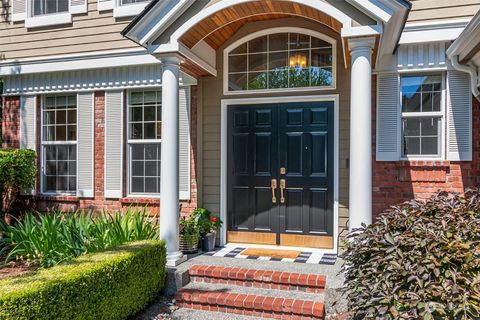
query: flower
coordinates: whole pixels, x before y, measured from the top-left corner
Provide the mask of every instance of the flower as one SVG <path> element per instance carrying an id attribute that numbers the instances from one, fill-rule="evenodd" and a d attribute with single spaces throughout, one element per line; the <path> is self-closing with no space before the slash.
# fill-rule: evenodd
<path id="1" fill-rule="evenodd" d="M 217 223 L 217 218 L 215 217 L 211 217 L 211 221 L 215 223 L 216 221 Z"/>

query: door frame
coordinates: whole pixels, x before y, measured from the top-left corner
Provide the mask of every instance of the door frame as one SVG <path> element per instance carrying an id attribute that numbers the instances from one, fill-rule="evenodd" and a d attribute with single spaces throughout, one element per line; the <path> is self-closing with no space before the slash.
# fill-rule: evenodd
<path id="1" fill-rule="evenodd" d="M 258 106 L 260 104 L 283 103 L 316 102 L 333 101 L 334 105 L 334 174 L 334 216 L 333 249 L 322 249 L 322 252 L 329 253 L 336 253 L 338 248 L 339 208 L 339 94 L 331 94 L 329 95 L 290 96 L 260 97 L 262 98 L 243 98 L 221 99 L 221 138 L 220 145 L 221 149 L 220 184 L 220 217 L 223 222 L 220 232 L 220 245 L 225 245 L 227 238 L 227 179 L 228 175 L 227 168 L 228 148 L 227 144 L 228 138 L 228 107 L 232 105 L 247 105 Z"/>

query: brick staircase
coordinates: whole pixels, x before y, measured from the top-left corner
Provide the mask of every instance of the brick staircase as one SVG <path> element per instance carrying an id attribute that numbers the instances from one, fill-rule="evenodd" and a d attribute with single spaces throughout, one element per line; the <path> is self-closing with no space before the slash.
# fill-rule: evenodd
<path id="1" fill-rule="evenodd" d="M 204 265 L 194 265 L 189 268 L 190 283 L 178 291 L 176 297 L 176 303 L 178 307 L 183 308 L 201 310 L 209 312 L 231 313 L 247 317 L 286 319 L 324 319 L 324 291 L 326 283 L 326 277 L 320 275 L 241 268 Z"/>

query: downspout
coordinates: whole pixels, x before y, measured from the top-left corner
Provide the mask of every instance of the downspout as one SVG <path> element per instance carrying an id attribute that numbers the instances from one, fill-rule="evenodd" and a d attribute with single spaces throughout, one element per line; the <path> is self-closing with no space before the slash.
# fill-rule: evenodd
<path id="1" fill-rule="evenodd" d="M 480 99 L 480 91 L 477 84 L 478 78 L 479 78 L 476 70 L 473 68 L 469 66 L 460 64 L 458 60 L 458 56 L 457 55 L 453 55 L 450 59 L 453 67 L 457 70 L 462 72 L 466 72 L 470 75 L 470 79 L 471 87 L 472 92 L 477 99 Z"/>

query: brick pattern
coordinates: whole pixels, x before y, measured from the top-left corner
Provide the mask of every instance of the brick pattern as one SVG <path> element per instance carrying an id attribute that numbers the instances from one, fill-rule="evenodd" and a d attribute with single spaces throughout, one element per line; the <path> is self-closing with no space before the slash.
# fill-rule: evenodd
<path id="1" fill-rule="evenodd" d="M 20 96 L 4 96 L 2 103 L 2 148 L 20 148 Z"/>
<path id="2" fill-rule="evenodd" d="M 267 289 L 280 290 L 294 290 L 315 293 L 323 293 L 326 283 L 326 277 L 321 275 L 292 273 L 288 272 L 278 272 L 263 270 L 234 268 L 214 266 L 198 265 L 194 265 L 189 270 L 189 274 L 192 281 L 196 282 L 215 283 Z"/>
<path id="3" fill-rule="evenodd" d="M 478 186 L 480 181 L 480 102 L 474 98 L 472 105 L 473 148 L 472 161 L 467 162 L 455 161 L 405 161 L 379 162 L 375 161 L 376 125 L 376 76 L 372 80 L 372 127 L 374 133 L 372 137 L 373 149 L 373 213 L 374 217 L 390 206 L 412 199 L 427 199 L 440 190 L 463 193 L 465 188 Z"/>
<path id="4" fill-rule="evenodd" d="M 82 198 L 75 196 L 48 196 L 40 195 L 35 197 L 37 207 L 35 208 L 40 211 L 59 210 L 67 211 L 86 210 L 121 210 L 131 207 L 141 209 L 147 206 L 147 212 L 153 216 L 159 214 L 160 201 L 158 198 L 140 197 L 124 197 L 120 199 L 106 199 L 104 193 L 104 166 L 105 112 L 105 91 L 96 91 L 94 95 L 94 198 Z M 197 173 L 196 163 L 197 145 L 197 87 L 192 85 L 191 90 L 191 189 L 190 200 L 186 201 L 181 201 L 181 215 L 189 215 L 197 206 L 197 183 L 196 179 Z M 20 118 L 19 113 L 20 101 L 20 97 L 3 97 L 4 101 L 4 107 L 3 111 L 5 115 L 4 119 L 2 123 L 5 134 L 4 147 L 8 147 L 19 148 L 19 124 Z M 38 153 L 40 150 L 40 117 L 37 117 L 37 137 Z M 38 112 L 40 112 L 40 102 L 41 96 L 39 95 L 37 99 Z M 40 169 L 36 180 L 40 182 Z M 124 173 L 124 186 L 126 186 L 126 176 Z M 37 191 L 41 190 L 38 182 Z M 38 161 L 38 168 L 40 168 L 40 158 Z"/>
<path id="5" fill-rule="evenodd" d="M 243 294 L 231 293 L 220 291 L 204 291 L 188 289 L 181 289 L 177 292 L 176 299 L 176 304 L 179 307 L 210 311 L 239 314 L 240 315 L 266 318 L 285 319 L 324 319 L 324 307 L 323 303 L 296 299 L 289 299 L 276 297 L 255 295 L 256 294 Z"/>

